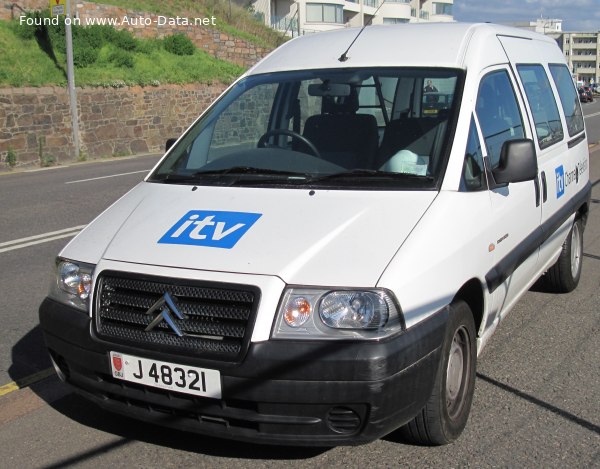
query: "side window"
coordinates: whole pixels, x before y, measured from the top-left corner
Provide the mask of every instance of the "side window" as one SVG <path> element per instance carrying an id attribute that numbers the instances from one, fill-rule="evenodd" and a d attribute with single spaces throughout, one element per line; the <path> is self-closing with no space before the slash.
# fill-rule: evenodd
<path id="1" fill-rule="evenodd" d="M 571 75 L 567 67 L 562 64 L 556 64 L 549 67 L 552 76 L 559 93 L 560 98 L 567 125 L 567 129 L 570 137 L 584 131 L 584 121 L 578 95 L 575 88 Z"/>
<path id="2" fill-rule="evenodd" d="M 550 86 L 550 82 L 542 65 L 518 65 L 517 69 L 527 97 L 533 117 L 539 146 L 542 149 L 560 141 L 564 138 L 564 134 L 555 98 Z"/>
<path id="3" fill-rule="evenodd" d="M 484 138 L 491 169 L 497 168 L 499 162 L 502 145 L 505 141 L 515 139 L 524 138 L 523 122 L 519 109 L 515 93 L 506 70 L 502 70 L 486 75 L 481 81 L 476 104 L 476 113 Z"/>
<path id="4" fill-rule="evenodd" d="M 472 117 L 466 149 L 460 191 L 474 191 L 483 190 L 487 188 L 485 181 L 485 171 L 480 141 L 477 132 L 474 119 Z"/>

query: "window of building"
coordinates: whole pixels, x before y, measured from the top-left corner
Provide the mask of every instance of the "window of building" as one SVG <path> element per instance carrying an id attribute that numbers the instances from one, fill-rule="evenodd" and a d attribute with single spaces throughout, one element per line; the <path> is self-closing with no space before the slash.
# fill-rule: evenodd
<path id="1" fill-rule="evenodd" d="M 433 11 L 435 15 L 447 15 L 451 16 L 452 14 L 452 9 L 453 5 L 448 3 L 433 3 Z"/>
<path id="2" fill-rule="evenodd" d="M 343 24 L 343 7 L 340 5 L 336 5 L 316 3 L 306 3 L 306 22 L 333 23 Z"/>
<path id="3" fill-rule="evenodd" d="M 500 70 L 486 75 L 481 81 L 476 104 L 476 112 L 484 139 L 491 168 L 495 169 L 499 164 L 501 148 L 504 142 L 510 140 L 524 138 L 524 133 L 522 117 L 519 110 L 516 96 L 507 71 Z"/>
<path id="4" fill-rule="evenodd" d="M 566 121 L 568 133 L 572 136 L 584 130 L 584 121 L 577 91 L 575 89 L 572 77 L 568 68 L 564 65 L 560 64 L 556 64 L 549 67 L 553 79 L 558 91 Z"/>
<path id="5" fill-rule="evenodd" d="M 539 146 L 542 149 L 560 141 L 564 138 L 564 133 L 557 105 L 546 73 L 542 65 L 518 65 L 517 69 L 526 94 L 533 117 Z"/>

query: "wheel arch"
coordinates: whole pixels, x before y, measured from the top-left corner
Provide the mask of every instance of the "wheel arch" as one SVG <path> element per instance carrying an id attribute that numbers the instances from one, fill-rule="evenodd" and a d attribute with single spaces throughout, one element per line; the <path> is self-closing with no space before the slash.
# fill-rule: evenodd
<path id="1" fill-rule="evenodd" d="M 481 325 L 484 313 L 484 296 L 483 287 L 481 281 L 475 278 L 473 278 L 466 282 L 459 290 L 454 297 L 453 301 L 460 299 L 466 302 L 469 307 L 470 308 L 474 318 L 475 326 L 476 330 L 480 330 Z"/>
<path id="2" fill-rule="evenodd" d="M 586 202 L 582 203 L 580 207 L 578 209 L 575 216 L 576 219 L 581 219 L 583 227 L 584 230 L 585 228 L 589 212 L 589 204 L 587 200 Z"/>

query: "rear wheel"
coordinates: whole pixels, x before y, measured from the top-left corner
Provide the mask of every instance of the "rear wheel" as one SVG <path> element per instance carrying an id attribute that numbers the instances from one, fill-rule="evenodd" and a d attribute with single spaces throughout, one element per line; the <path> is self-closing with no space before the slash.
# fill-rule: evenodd
<path id="1" fill-rule="evenodd" d="M 583 226 L 580 219 L 576 219 L 564 243 L 558 260 L 547 272 L 545 277 L 548 288 L 552 291 L 558 293 L 567 293 L 573 291 L 577 286 L 580 279 L 582 268 L 583 244 Z"/>
<path id="2" fill-rule="evenodd" d="M 440 445 L 449 443 L 456 439 L 462 432 L 466 425 L 469 415 L 474 392 L 476 364 L 476 358 L 475 325 L 472 313 L 468 305 L 461 299 L 450 304 L 449 320 L 443 345 L 439 368 L 437 372 L 434 387 L 427 403 L 418 415 L 410 422 L 400 429 L 401 436 L 414 443 L 428 445 Z"/>

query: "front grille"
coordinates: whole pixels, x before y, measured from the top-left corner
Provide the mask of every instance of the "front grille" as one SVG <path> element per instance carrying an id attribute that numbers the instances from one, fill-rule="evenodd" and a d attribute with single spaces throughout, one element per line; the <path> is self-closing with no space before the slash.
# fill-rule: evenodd
<path id="1" fill-rule="evenodd" d="M 138 277 L 123 273 L 105 272 L 99 278 L 94 309 L 96 332 L 99 337 L 113 342 L 203 358 L 230 361 L 240 361 L 249 341 L 259 296 L 259 289 L 251 286 L 185 281 L 156 277 Z M 184 316 L 181 320 L 166 304 L 148 314 L 151 307 L 164 298 L 167 292 L 179 312 Z M 149 330 L 145 330 L 163 309 L 184 336 L 179 336 L 167 320 L 162 320 Z"/>

